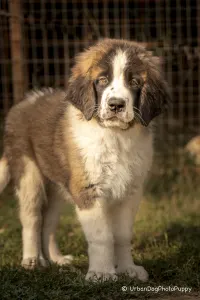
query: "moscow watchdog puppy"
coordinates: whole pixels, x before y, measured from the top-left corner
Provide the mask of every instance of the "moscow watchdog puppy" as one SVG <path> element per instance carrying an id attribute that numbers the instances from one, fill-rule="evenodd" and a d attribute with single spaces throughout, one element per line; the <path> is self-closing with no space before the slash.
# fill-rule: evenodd
<path id="1" fill-rule="evenodd" d="M 68 199 L 75 204 L 77 214 L 88 242 L 89 268 L 86 279 L 117 279 L 117 273 L 126 273 L 143 281 L 148 280 L 148 274 L 142 266 L 135 265 L 132 258 L 131 249 L 132 225 L 142 196 L 143 184 L 151 165 L 153 152 L 152 147 L 152 130 L 149 124 L 151 120 L 162 112 L 168 100 L 168 91 L 166 82 L 162 78 L 159 59 L 155 57 L 138 43 L 120 40 L 104 39 L 78 56 L 70 78 L 67 91 L 48 89 L 33 91 L 21 102 L 11 109 L 6 120 L 4 139 L 4 153 L 0 163 L 0 192 L 12 180 L 19 200 L 20 218 L 22 226 L 23 246 L 22 267 L 33 268 L 38 265 L 46 265 L 48 260 L 61 265 L 70 263 L 72 259 L 71 255 L 62 256 L 56 244 L 55 232 L 63 200 Z"/>

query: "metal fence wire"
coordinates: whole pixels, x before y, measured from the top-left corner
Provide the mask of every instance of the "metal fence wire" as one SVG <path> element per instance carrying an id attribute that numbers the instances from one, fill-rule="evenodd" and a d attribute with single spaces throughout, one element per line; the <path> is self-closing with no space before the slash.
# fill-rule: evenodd
<path id="1" fill-rule="evenodd" d="M 121 38 L 143 42 L 156 54 L 164 58 L 164 66 L 166 73 L 166 78 L 172 88 L 173 106 L 169 113 L 161 119 L 159 129 L 159 146 L 164 150 L 168 149 L 168 154 L 172 156 L 175 146 L 181 147 L 193 136 L 199 133 L 200 124 L 200 92 L 199 88 L 200 68 L 200 1 L 196 0 L 79 0 L 9 0 L 0 0 L 0 89 L 1 109 L 6 113 L 11 105 L 20 101 L 27 90 L 33 87 L 52 86 L 65 86 L 73 61 L 74 56 L 80 51 L 92 44 L 101 37 Z"/>

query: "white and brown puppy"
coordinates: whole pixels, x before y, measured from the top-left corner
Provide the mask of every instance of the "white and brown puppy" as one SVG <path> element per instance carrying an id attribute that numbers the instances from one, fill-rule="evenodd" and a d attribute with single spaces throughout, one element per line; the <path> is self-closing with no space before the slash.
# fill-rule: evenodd
<path id="1" fill-rule="evenodd" d="M 148 275 L 143 267 L 135 265 L 132 259 L 131 248 L 132 227 L 135 214 L 142 196 L 143 184 L 151 164 L 153 151 L 152 146 L 152 133 L 149 124 L 152 119 L 162 112 L 168 98 L 167 85 L 161 74 L 159 60 L 150 53 L 138 43 L 120 40 L 104 39 L 78 56 L 70 78 L 67 91 L 48 89 L 33 92 L 27 95 L 26 99 L 11 109 L 6 120 L 4 140 L 4 153 L 0 165 L 0 191 L 4 188 L 8 182 L 12 180 L 19 200 L 20 216 L 23 229 L 23 255 L 22 266 L 32 268 L 39 264 L 45 265 L 47 260 L 61 264 L 70 263 L 72 256 L 62 256 L 57 247 L 55 239 L 55 232 L 58 219 L 63 200 L 68 199 L 74 203 L 76 207 L 77 214 L 88 242 L 89 269 L 85 279 L 108 278 L 116 279 L 116 273 L 127 273 L 132 277 L 136 277 L 143 281 L 147 280 Z"/>

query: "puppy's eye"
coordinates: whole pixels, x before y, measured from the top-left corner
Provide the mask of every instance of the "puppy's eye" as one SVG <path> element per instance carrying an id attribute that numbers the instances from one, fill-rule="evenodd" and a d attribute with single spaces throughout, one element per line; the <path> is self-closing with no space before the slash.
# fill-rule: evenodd
<path id="1" fill-rule="evenodd" d="M 130 83 L 131 87 L 135 88 L 139 88 L 141 84 L 141 83 L 139 78 L 132 78 L 130 81 Z"/>
<path id="2" fill-rule="evenodd" d="M 109 81 L 107 77 L 106 76 L 102 76 L 98 78 L 98 83 L 102 86 L 106 86 L 107 85 Z"/>

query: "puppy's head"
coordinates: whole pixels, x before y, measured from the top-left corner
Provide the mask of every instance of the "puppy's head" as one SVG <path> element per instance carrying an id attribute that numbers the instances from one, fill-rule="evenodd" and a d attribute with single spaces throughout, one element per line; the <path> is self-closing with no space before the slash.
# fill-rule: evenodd
<path id="1" fill-rule="evenodd" d="M 136 121 L 140 121 L 144 126 L 148 126 L 152 119 L 162 113 L 168 102 L 169 96 L 167 84 L 162 77 L 160 67 L 160 61 L 138 43 L 119 40 L 105 39 L 95 45 L 77 56 L 75 65 L 72 70 L 72 75 L 69 81 L 68 94 L 67 98 L 71 103 L 81 111 L 88 121 L 94 116 L 102 126 L 109 127 L 118 127 L 124 129 L 128 128 Z"/>

